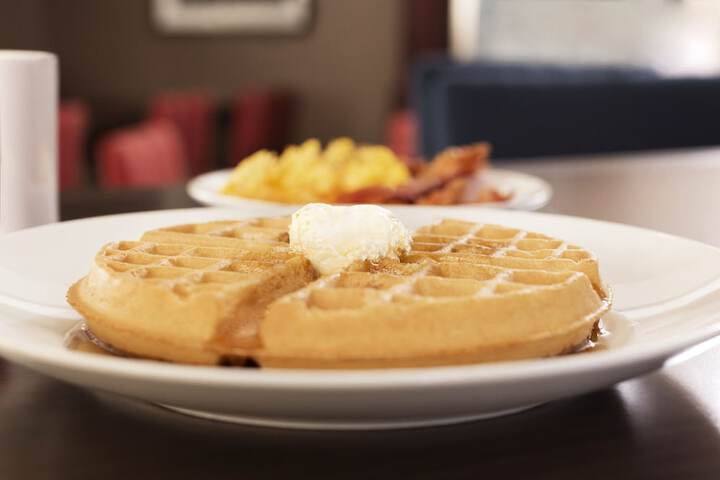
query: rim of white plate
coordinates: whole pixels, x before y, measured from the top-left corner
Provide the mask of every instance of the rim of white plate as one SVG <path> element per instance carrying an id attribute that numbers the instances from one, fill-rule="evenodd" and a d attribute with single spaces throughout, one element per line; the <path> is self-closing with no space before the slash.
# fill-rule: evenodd
<path id="1" fill-rule="evenodd" d="M 592 354 L 486 364 L 417 368 L 363 370 L 348 370 L 250 369 L 227 369 L 214 366 L 202 366 L 171 364 L 148 360 L 97 356 L 90 353 L 72 351 L 59 344 L 57 349 L 40 349 L 32 342 L 12 340 L 0 335 L 0 351 L 11 356 L 60 365 L 89 373 L 101 373 L 160 382 L 212 386 L 253 386 L 280 389 L 299 387 L 316 389 L 385 387 L 402 388 L 449 386 L 478 381 L 512 382 L 525 378 L 547 378 L 578 371 L 592 372 L 633 363 L 669 357 L 711 339 L 720 333 L 720 312 L 717 322 L 660 343 L 632 343 Z"/>

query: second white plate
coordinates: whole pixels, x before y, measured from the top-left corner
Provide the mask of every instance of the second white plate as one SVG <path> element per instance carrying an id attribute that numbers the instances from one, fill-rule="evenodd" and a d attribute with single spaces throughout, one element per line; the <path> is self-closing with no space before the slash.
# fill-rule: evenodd
<path id="1" fill-rule="evenodd" d="M 553 193 L 552 187 L 545 181 L 538 177 L 520 172 L 492 168 L 485 172 L 485 177 L 489 183 L 502 192 L 513 193 L 509 201 L 479 204 L 475 206 L 532 211 L 540 209 L 550 201 Z M 298 208 L 298 205 L 288 205 L 228 195 L 219 192 L 226 183 L 232 170 L 226 169 L 206 173 L 193 178 L 187 185 L 187 192 L 193 199 L 207 206 L 240 208 L 244 209 L 256 207 L 262 205 L 279 205 Z M 405 209 L 418 207 L 410 205 L 394 205 L 395 208 Z M 460 205 L 465 208 L 470 205 Z"/>

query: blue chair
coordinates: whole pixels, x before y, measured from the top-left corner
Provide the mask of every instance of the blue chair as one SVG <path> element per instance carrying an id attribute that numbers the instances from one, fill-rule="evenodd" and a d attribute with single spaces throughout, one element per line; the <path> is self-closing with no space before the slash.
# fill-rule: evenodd
<path id="1" fill-rule="evenodd" d="M 648 70 L 618 67 L 578 67 L 490 62 L 467 64 L 460 64 L 444 59 L 432 59 L 421 63 L 415 71 L 414 99 L 420 118 L 421 151 L 427 158 L 448 146 L 465 144 L 483 140 L 493 143 L 493 158 L 513 158 L 677 148 L 720 144 L 720 133 L 715 125 L 720 113 L 720 78 L 663 78 Z"/>

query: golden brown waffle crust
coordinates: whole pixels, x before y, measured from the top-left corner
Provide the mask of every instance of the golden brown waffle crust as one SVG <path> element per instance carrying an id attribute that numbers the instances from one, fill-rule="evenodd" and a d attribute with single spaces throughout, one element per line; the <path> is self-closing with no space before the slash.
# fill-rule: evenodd
<path id="1" fill-rule="evenodd" d="M 68 291 L 67 300 L 84 318 L 96 336 L 121 351 L 128 352 L 133 355 L 151 359 L 170 360 L 182 363 L 195 364 L 217 364 L 219 355 L 204 348 L 204 344 L 193 338 L 179 338 L 172 335 L 159 335 L 158 325 L 146 329 L 142 324 L 136 323 L 117 321 L 109 315 L 105 315 L 92 309 L 91 303 L 81 297 L 86 279 L 82 279 L 73 285 Z"/>
<path id="2" fill-rule="evenodd" d="M 566 352 L 586 340 L 602 315 L 610 308 L 611 296 L 600 278 L 597 260 L 590 252 L 557 239 L 519 229 L 447 219 L 414 232 L 413 251 L 399 261 L 355 264 L 343 273 L 320 279 L 305 257 L 288 250 L 286 218 L 184 225 L 147 232 L 139 241 L 116 242 L 102 247 L 89 274 L 70 288 L 67 301 L 83 315 L 95 335 L 117 348 L 139 356 L 185 363 L 216 364 L 224 357 L 253 357 L 266 367 L 309 368 L 371 368 L 445 365 L 544 357 Z"/>
<path id="3" fill-rule="evenodd" d="M 307 366 L 327 364 L 331 366 L 340 358 L 345 365 L 357 364 L 367 366 L 471 363 L 552 356 L 571 350 L 586 339 L 601 316 L 609 309 L 610 299 L 600 300 L 583 274 L 572 274 L 561 284 L 532 299 L 522 298 L 524 294 L 508 294 L 486 299 L 465 298 L 460 300 L 437 301 L 423 305 L 403 304 L 389 306 L 378 304 L 361 311 L 344 308 L 342 312 L 308 309 L 304 300 L 285 298 L 273 303 L 261 331 L 265 350 L 254 353 L 266 364 L 295 359 L 294 364 Z M 526 307 L 518 310 L 518 301 Z M 293 335 L 287 335 L 291 323 Z"/>

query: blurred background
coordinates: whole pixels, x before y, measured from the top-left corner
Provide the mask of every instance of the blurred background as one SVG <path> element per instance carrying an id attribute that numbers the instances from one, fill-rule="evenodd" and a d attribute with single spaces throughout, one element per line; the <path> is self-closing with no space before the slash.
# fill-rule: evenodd
<path id="1" fill-rule="evenodd" d="M 174 184 L 205 171 L 233 166 L 260 147 L 276 149 L 314 137 L 324 140 L 346 135 L 360 142 L 387 144 L 400 155 L 429 157 L 446 146 L 486 140 L 494 145 L 494 158 L 509 161 L 547 156 L 718 145 L 720 138 L 714 124 L 720 105 L 720 2 L 705 0 L 114 0 L 108 1 L 0 0 L 0 49 L 35 49 L 55 52 L 60 58 L 61 95 L 59 145 L 61 190 Z"/>

